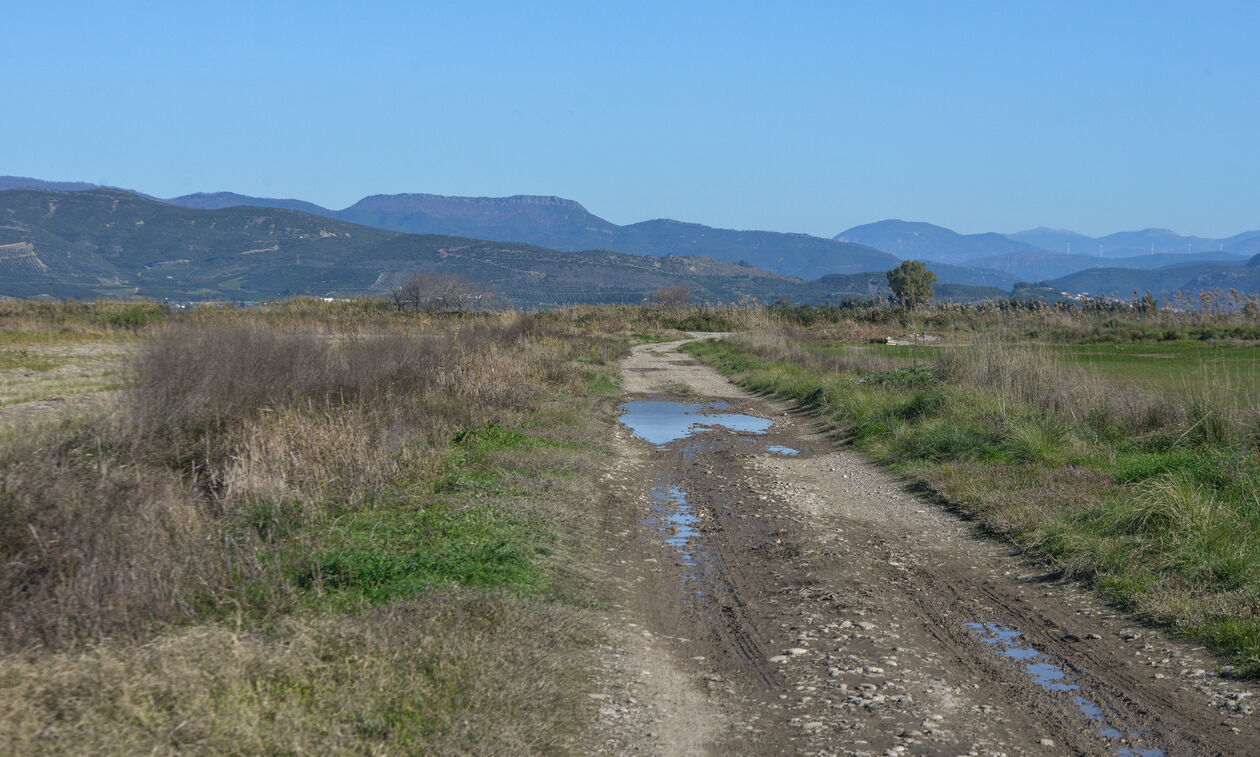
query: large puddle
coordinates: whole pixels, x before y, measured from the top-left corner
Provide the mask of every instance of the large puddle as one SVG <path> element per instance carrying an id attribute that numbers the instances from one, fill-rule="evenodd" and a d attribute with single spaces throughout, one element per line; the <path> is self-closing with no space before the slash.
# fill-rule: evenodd
<path id="1" fill-rule="evenodd" d="M 687 404 L 662 400 L 644 400 L 624 403 L 621 421 L 636 435 L 660 449 L 666 449 L 670 443 L 687 438 L 706 428 L 724 427 L 734 431 L 762 434 L 769 430 L 773 424 L 770 420 L 752 415 L 719 412 L 730 406 L 725 403 L 703 404 Z"/>
<path id="2" fill-rule="evenodd" d="M 1023 665 L 1025 673 L 1044 689 L 1054 692 L 1080 691 L 1081 686 L 1073 681 L 1066 671 L 1050 658 L 1033 647 L 1019 642 L 1023 633 L 1002 624 L 985 622 L 974 622 L 964 624 L 979 641 L 993 646 L 1000 655 Z M 1088 718 L 1100 726 L 1099 733 L 1103 738 L 1123 741 L 1124 746 L 1117 746 L 1115 753 L 1121 757 L 1163 757 L 1164 751 L 1157 748 L 1146 748 L 1141 745 L 1144 740 L 1142 732 L 1124 732 L 1108 724 L 1103 709 L 1094 702 L 1079 694 L 1071 697 L 1071 702 Z"/>

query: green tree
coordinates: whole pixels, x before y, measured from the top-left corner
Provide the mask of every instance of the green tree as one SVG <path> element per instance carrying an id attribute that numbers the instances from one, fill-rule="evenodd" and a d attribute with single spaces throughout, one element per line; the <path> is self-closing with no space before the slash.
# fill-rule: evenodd
<path id="1" fill-rule="evenodd" d="M 937 276 L 926 268 L 925 262 L 914 260 L 902 261 L 898 267 L 887 272 L 887 279 L 896 301 L 905 308 L 913 308 L 926 304 L 931 300 L 934 294 L 933 284 L 937 281 Z"/>

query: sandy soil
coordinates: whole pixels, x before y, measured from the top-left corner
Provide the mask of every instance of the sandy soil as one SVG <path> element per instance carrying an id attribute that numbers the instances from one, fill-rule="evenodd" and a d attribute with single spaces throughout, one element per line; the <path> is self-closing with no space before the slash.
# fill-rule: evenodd
<path id="1" fill-rule="evenodd" d="M 1260 754 L 1259 687 L 1218 677 L 1206 652 L 1146 628 L 975 532 L 971 525 L 833 441 L 812 419 L 774 401 L 750 396 L 677 350 L 679 343 L 639 346 L 623 365 L 627 401 L 665 398 L 698 405 L 724 400 L 728 410 L 774 420 L 764 436 L 707 426 L 686 440 L 658 450 L 620 425 L 615 433 L 619 460 L 606 474 L 603 498 L 610 631 L 601 690 L 591 693 L 597 736 L 591 751 L 621 754 L 730 754 L 1009 755 L 1096 754 Z M 694 535 L 671 526 L 667 491 L 682 492 L 696 520 Z M 772 444 L 800 451 L 793 457 L 771 451 Z"/>

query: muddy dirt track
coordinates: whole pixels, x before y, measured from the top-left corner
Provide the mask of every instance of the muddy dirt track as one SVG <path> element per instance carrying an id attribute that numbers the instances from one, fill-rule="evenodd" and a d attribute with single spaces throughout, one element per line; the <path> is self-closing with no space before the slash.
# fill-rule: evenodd
<path id="1" fill-rule="evenodd" d="M 639 346 L 623 365 L 626 411 L 617 430 L 618 463 L 606 473 L 603 501 L 612 642 L 604 651 L 604 687 L 590 695 L 598 734 L 592 752 L 641 754 L 1260 755 L 1257 686 L 1218 678 L 1207 652 L 1137 623 L 976 532 L 966 521 L 909 491 L 903 483 L 844 448 L 811 419 L 776 401 L 750 396 L 677 350 L 679 343 Z"/>

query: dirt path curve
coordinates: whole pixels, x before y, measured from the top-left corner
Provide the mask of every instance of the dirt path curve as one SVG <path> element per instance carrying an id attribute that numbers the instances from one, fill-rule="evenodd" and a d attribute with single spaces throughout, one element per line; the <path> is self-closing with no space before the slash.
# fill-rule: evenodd
<path id="1" fill-rule="evenodd" d="M 833 442 L 813 420 L 775 401 L 752 397 L 680 352 L 677 343 L 638 346 L 623 365 L 627 412 L 615 435 L 619 458 L 606 474 L 603 506 L 609 584 L 615 587 L 604 689 L 591 694 L 600 738 L 591 750 L 608 753 L 685 754 L 1055 755 L 1060 754 L 1169 755 L 1260 755 L 1257 687 L 1215 677 L 1207 654 L 1127 619 L 1068 584 L 1053 580 L 938 505 L 911 494 L 898 480 Z"/>

